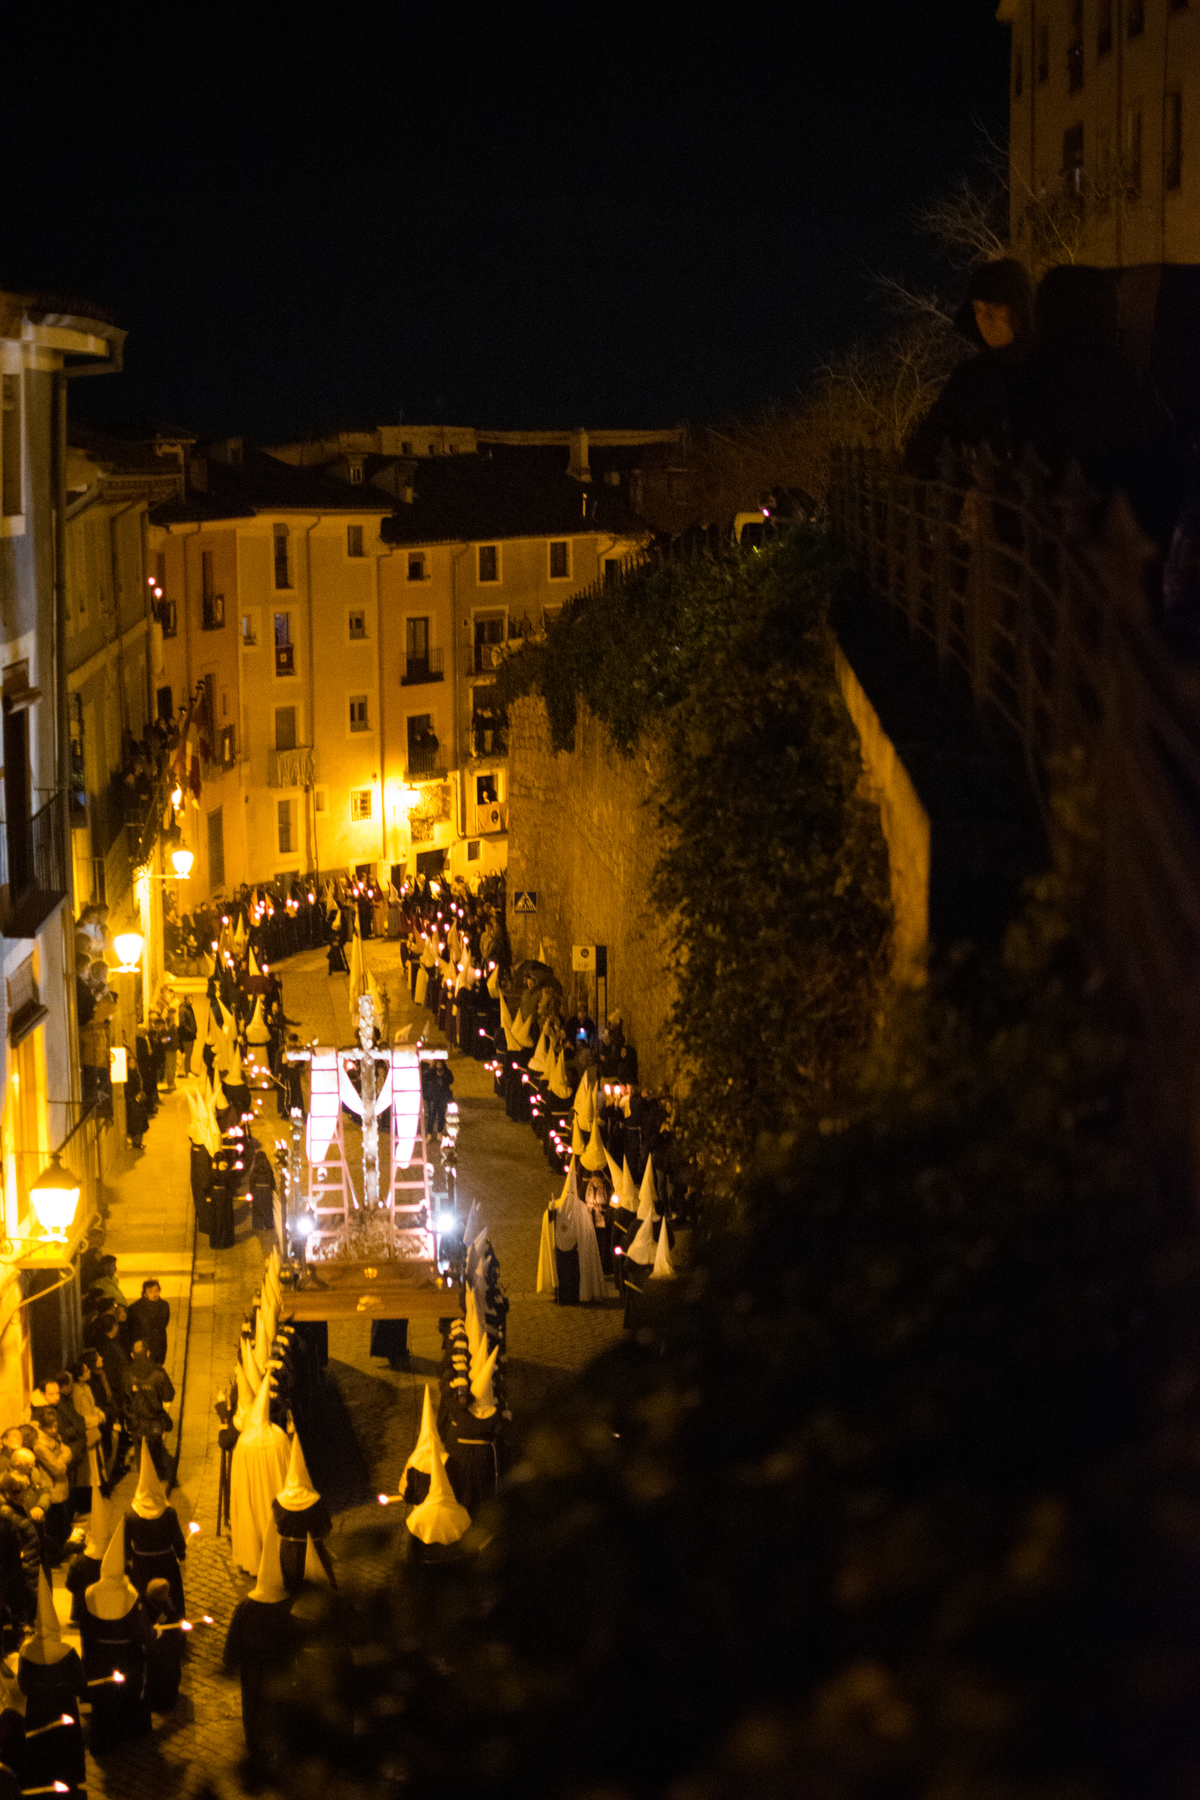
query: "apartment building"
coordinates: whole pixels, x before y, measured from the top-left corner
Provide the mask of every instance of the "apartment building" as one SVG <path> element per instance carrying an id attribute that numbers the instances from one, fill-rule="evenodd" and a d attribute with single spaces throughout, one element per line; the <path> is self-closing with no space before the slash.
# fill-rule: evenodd
<path id="1" fill-rule="evenodd" d="M 13 1419 L 27 1403 L 36 1364 L 43 1373 L 79 1350 L 78 1248 L 96 1200 L 99 1160 L 96 1120 L 83 1109 L 75 997 L 70 805 L 71 765 L 65 662 L 66 401 L 72 376 L 119 369 L 125 334 L 77 304 L 50 296 L 0 291 L 0 695 L 3 723 L 3 827 L 0 831 L 0 924 L 4 979 L 0 986 L 0 1133 L 4 1218 L 0 1244 L 0 1417 Z M 82 1194 L 58 1236 L 49 1234 L 40 1214 L 38 1181 L 53 1170 L 52 1152 L 74 1173 Z"/>
<path id="2" fill-rule="evenodd" d="M 1111 267 L 1200 261 L 1200 4 L 1195 0 L 1002 0 L 997 17 L 1011 26 L 1010 153 L 1011 234 L 1018 253 L 1028 256 L 1031 232 L 1046 237 L 1049 261 L 1080 260 Z"/>
<path id="3" fill-rule="evenodd" d="M 164 710 L 198 694 L 203 717 L 203 793 L 186 827 L 196 858 L 190 898 L 305 872 L 470 873 L 504 866 L 506 855 L 507 760 L 503 717 L 491 696 L 498 662 L 513 641 L 543 628 L 568 595 L 602 575 L 637 543 L 642 529 L 616 485 L 576 479 L 554 447 L 482 444 L 466 430 L 406 428 L 254 451 L 233 440 L 191 457 L 187 490 L 149 515 L 149 567 L 158 587 L 163 671 L 158 703 Z"/>

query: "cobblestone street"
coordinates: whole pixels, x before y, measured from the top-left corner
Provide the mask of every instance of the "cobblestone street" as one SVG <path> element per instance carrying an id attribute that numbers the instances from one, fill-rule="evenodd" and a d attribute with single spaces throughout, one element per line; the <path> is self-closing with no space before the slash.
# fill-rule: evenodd
<path id="1" fill-rule="evenodd" d="M 196 1237 L 189 1191 L 186 1101 L 180 1092 L 165 1097 L 140 1155 L 128 1154 L 126 1167 L 109 1192 L 107 1247 L 117 1255 L 122 1288 L 133 1297 L 145 1273 L 159 1274 L 172 1309 L 169 1369 L 178 1391 L 173 1413 L 180 1421 L 179 1486 L 171 1497 L 183 1521 L 200 1525 L 184 1567 L 188 1615 L 196 1624 L 179 1704 L 148 1741 L 89 1762 L 89 1791 L 112 1800 L 160 1800 L 210 1791 L 223 1796 L 242 1792 L 237 1772 L 243 1750 L 239 1686 L 219 1669 L 225 1631 L 234 1606 L 252 1583 L 232 1566 L 228 1536 L 216 1537 L 219 1456 L 213 1399 L 227 1379 L 243 1313 L 259 1280 L 268 1239 L 255 1237 L 246 1204 L 238 1207 L 236 1245 L 216 1253 Z M 476 1199 L 495 1245 L 511 1304 L 508 1322 L 509 1389 L 516 1429 L 557 1384 L 619 1337 L 622 1316 L 615 1296 L 588 1307 L 561 1309 L 534 1291 L 541 1213 L 555 1185 L 530 1128 L 507 1120 L 483 1066 L 454 1052 L 450 1058 L 460 1110 L 458 1205 L 463 1214 Z M 320 1425 L 307 1448 L 311 1474 L 334 1512 L 333 1552 L 347 1591 L 378 1576 L 379 1558 L 356 1551 L 352 1536 L 363 1524 L 380 1525 L 377 1492 L 393 1491 L 416 1436 L 422 1385 L 435 1375 L 440 1346 L 434 1322 L 417 1320 L 410 1330 L 411 1367 L 399 1373 L 370 1358 L 368 1322 L 332 1323 Z M 347 976 L 327 976 L 325 953 L 313 950 L 280 965 L 286 1010 L 304 1041 L 351 1042 Z M 370 940 L 364 947 L 368 966 L 386 996 L 390 1029 L 443 1041 L 409 1002 L 397 944 Z M 284 1133 L 271 1095 L 257 1101 L 261 1138 L 270 1149 Z M 117 1493 L 126 1506 L 136 1484 L 130 1474 Z M 68 1596 L 60 1586 L 56 1599 L 65 1617 Z M 398 1508 L 387 1517 L 402 1530 Z"/>

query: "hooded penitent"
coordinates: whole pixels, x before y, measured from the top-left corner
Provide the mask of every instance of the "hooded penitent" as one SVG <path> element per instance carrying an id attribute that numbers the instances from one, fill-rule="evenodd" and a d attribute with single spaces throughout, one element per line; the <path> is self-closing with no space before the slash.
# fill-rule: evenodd
<path id="1" fill-rule="evenodd" d="M 654 1213 L 657 1203 L 657 1195 L 651 1154 L 647 1159 L 640 1189 L 637 1215 L 640 1220 L 644 1220 Z"/>
<path id="2" fill-rule="evenodd" d="M 480 1323 L 474 1290 L 468 1286 L 465 1298 L 465 1320 L 470 1359 L 473 1366 L 481 1354 L 486 1354 L 486 1338 Z"/>
<path id="3" fill-rule="evenodd" d="M 267 1044 L 270 1038 L 270 1031 L 264 1016 L 264 997 L 260 993 L 255 1000 L 254 1012 L 246 1030 L 247 1044 L 258 1047 Z"/>
<path id="4" fill-rule="evenodd" d="M 84 1551 L 86 1557 L 97 1562 L 101 1561 L 111 1537 L 112 1525 L 104 1499 L 97 1484 L 93 1489 L 92 1502 Z"/>
<path id="5" fill-rule="evenodd" d="M 677 1279 L 677 1273 L 674 1267 L 671 1254 L 667 1222 L 664 1217 L 660 1231 L 650 1279 Z"/>
<path id="6" fill-rule="evenodd" d="M 607 1155 L 600 1133 L 600 1110 L 595 1108 L 590 1136 L 581 1158 L 584 1168 L 595 1174 L 606 1167 Z"/>
<path id="7" fill-rule="evenodd" d="M 618 1209 L 633 1214 L 637 1213 L 639 1201 L 638 1189 L 633 1180 L 627 1156 L 623 1160 L 619 1178 L 616 1188 L 616 1202 Z"/>
<path id="8" fill-rule="evenodd" d="M 124 1519 L 117 1522 L 102 1561 L 100 1579 L 85 1591 L 86 1610 L 99 1620 L 112 1621 L 123 1619 L 138 1602 L 138 1593 L 125 1575 Z"/>
<path id="9" fill-rule="evenodd" d="M 429 1384 L 424 1385 L 421 1421 L 417 1442 L 403 1469 L 399 1485 L 400 1493 L 406 1501 L 420 1503 L 426 1496 L 427 1482 L 431 1480 L 434 1459 L 444 1466 L 447 1457 L 436 1428 Z M 419 1482 L 410 1481 L 411 1476 L 422 1477 Z"/>
<path id="10" fill-rule="evenodd" d="M 573 1120 L 571 1148 L 573 1156 L 582 1156 L 587 1146 L 580 1124 L 578 1116 Z"/>
<path id="11" fill-rule="evenodd" d="M 262 1544 L 257 1564 L 255 1584 L 246 1598 L 264 1604 L 277 1604 L 286 1600 L 289 1595 L 282 1576 L 279 1535 L 273 1516 L 268 1516 L 263 1535 Z"/>
<path id="12" fill-rule="evenodd" d="M 37 1617 L 32 1634 L 21 1647 L 21 1657 L 33 1663 L 51 1665 L 61 1661 L 71 1653 L 71 1646 L 64 1642 L 51 1588 L 44 1568 L 39 1568 L 38 1584 Z"/>
<path id="13" fill-rule="evenodd" d="M 471 1411 L 478 1418 L 490 1417 L 495 1410 L 493 1378 L 499 1351 L 497 1343 L 473 1372 L 470 1384 L 472 1397 Z"/>
<path id="14" fill-rule="evenodd" d="M 654 1214 L 652 1209 L 643 1219 L 638 1230 L 626 1251 L 627 1261 L 648 1267 L 652 1264 L 655 1256 L 655 1242 L 653 1230 Z"/>
<path id="15" fill-rule="evenodd" d="M 550 1092 L 559 1100 L 570 1098 L 570 1088 L 566 1078 L 564 1053 L 560 1049 L 548 1071 L 548 1083 Z"/>
<path id="16" fill-rule="evenodd" d="M 278 1504 L 290 1512 L 303 1512 L 320 1501 L 320 1496 L 313 1487 L 298 1433 L 292 1436 L 287 1479 L 285 1484 L 276 1497 Z"/>
<path id="17" fill-rule="evenodd" d="M 549 1048 L 549 1022 L 543 1028 L 534 1051 L 529 1061 L 528 1068 L 531 1073 L 545 1075 Z"/>
<path id="18" fill-rule="evenodd" d="M 433 1457 L 430 1466 L 430 1484 L 428 1497 L 410 1513 L 406 1521 L 408 1531 L 422 1543 L 448 1545 L 456 1543 L 470 1526 L 470 1515 L 456 1500 L 444 1467 L 439 1458 Z"/>
<path id="19" fill-rule="evenodd" d="M 579 1198 L 574 1165 L 572 1165 L 569 1191 L 558 1206 L 555 1227 L 556 1248 L 565 1252 L 576 1249 L 579 1257 L 579 1298 L 581 1302 L 603 1298 L 606 1292 L 602 1265 L 591 1211 Z"/>
<path id="20" fill-rule="evenodd" d="M 133 1511 L 142 1519 L 157 1519 L 167 1511 L 168 1501 L 154 1466 L 147 1439 L 142 1438 L 138 1485 L 131 1503 Z"/>
<path id="21" fill-rule="evenodd" d="M 576 1092 L 573 1109 L 576 1123 L 582 1131 L 591 1131 L 596 1110 L 594 1091 L 585 1071 Z"/>
<path id="22" fill-rule="evenodd" d="M 270 1383 L 269 1376 L 263 1380 L 244 1428 L 232 1452 L 230 1526 L 234 1562 L 250 1574 L 257 1571 L 262 1553 L 263 1535 L 271 1515 L 271 1503 L 287 1481 L 291 1449 L 285 1431 L 269 1421 Z"/>

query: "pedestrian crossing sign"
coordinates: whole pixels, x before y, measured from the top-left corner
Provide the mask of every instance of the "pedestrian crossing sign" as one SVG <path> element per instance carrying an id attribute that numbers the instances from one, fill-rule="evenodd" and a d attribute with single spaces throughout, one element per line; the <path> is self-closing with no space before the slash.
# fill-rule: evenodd
<path id="1" fill-rule="evenodd" d="M 533 914 L 537 912 L 538 893 L 534 890 L 514 890 L 513 910 L 517 914 Z"/>

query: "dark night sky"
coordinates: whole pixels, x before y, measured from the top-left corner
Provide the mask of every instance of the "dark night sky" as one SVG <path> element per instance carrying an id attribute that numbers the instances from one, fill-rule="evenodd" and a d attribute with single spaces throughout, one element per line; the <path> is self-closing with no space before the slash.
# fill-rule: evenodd
<path id="1" fill-rule="evenodd" d="M 233 10 L 158 8 L 144 29 L 124 7 L 96 16 L 74 41 L 31 9 L 5 9 L 6 95 L 0 114 L 0 283 L 81 293 L 107 304 L 130 335 L 124 377 L 74 386 L 73 403 L 97 417 L 145 414 L 191 427 L 269 437 L 315 426 L 415 421 L 492 425 L 646 425 L 712 416 L 791 393 L 822 352 L 878 326 L 870 273 L 922 269 L 909 212 L 979 156 L 975 121 L 1004 134 L 1008 33 L 994 22 L 994 0 L 890 0 L 727 9 L 700 24 L 698 9 L 670 6 L 503 9 L 398 6 L 260 9 L 250 0 L 245 34 L 232 30 Z M 253 26 L 268 11 L 279 32 Z"/>

